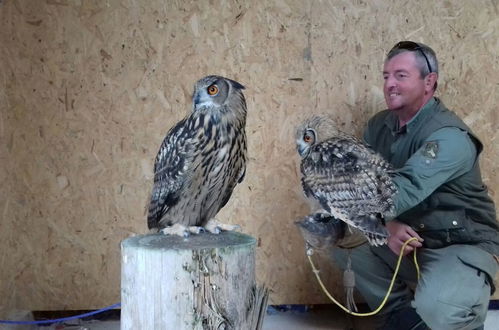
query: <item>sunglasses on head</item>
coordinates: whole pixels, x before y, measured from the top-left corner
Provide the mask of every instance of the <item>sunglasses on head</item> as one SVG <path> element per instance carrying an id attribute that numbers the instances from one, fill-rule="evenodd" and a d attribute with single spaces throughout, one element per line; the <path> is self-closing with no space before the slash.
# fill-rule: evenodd
<path id="1" fill-rule="evenodd" d="M 412 51 L 418 51 L 422 54 L 425 59 L 430 73 L 433 72 L 432 68 L 428 59 L 424 52 L 422 47 L 417 43 L 412 41 L 399 41 L 392 49 L 392 51 L 398 49 Z"/>

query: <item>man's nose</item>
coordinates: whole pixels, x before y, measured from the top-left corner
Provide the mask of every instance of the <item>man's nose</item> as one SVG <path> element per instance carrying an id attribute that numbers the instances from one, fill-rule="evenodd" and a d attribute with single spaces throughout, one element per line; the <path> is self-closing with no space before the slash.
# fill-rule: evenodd
<path id="1" fill-rule="evenodd" d="M 385 78 L 384 83 L 385 88 L 387 88 L 389 89 L 395 86 L 396 85 L 396 81 L 393 76 L 389 76 Z"/>

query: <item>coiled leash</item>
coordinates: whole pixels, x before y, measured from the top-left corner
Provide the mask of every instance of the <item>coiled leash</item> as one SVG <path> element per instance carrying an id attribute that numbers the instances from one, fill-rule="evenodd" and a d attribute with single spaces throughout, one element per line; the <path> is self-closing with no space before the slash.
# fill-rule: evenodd
<path id="1" fill-rule="evenodd" d="M 371 316 L 377 314 L 384 306 L 392 290 L 396 277 L 398 274 L 404 251 L 406 246 L 412 241 L 418 238 L 413 237 L 405 241 L 401 249 L 393 276 L 387 292 L 379 307 L 373 311 L 365 313 L 358 313 L 354 302 L 353 301 L 353 289 L 355 284 L 353 272 L 350 267 L 350 258 L 349 258 L 344 276 L 344 284 L 347 290 L 347 304 L 350 308 L 345 307 L 334 298 L 329 292 L 320 278 L 319 271 L 315 266 L 312 260 L 311 255 L 307 255 L 313 271 L 323 291 L 329 299 L 347 313 L 356 316 Z M 414 263 L 416 268 L 418 281 L 420 276 L 420 272 L 416 256 L 416 248 L 413 253 L 414 257 Z M 353 308 L 356 312 L 352 311 Z"/>

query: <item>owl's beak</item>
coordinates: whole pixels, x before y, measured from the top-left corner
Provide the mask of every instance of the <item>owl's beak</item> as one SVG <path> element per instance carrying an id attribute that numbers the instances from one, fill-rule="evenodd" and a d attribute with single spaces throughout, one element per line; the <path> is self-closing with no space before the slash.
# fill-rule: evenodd
<path id="1" fill-rule="evenodd" d="M 195 106 L 196 108 L 201 102 L 202 104 L 202 96 L 200 92 L 198 90 L 193 96 L 193 103 Z"/>
<path id="2" fill-rule="evenodd" d="M 200 109 L 201 107 L 205 107 L 212 106 L 213 102 L 211 98 L 206 92 L 202 91 L 198 91 L 194 94 L 193 99 L 193 104 L 194 110 Z"/>
<path id="3" fill-rule="evenodd" d="M 309 145 L 305 144 L 298 143 L 296 148 L 299 155 L 303 158 L 307 156 L 309 149 Z"/>
<path id="4" fill-rule="evenodd" d="M 195 92 L 195 93 L 192 98 L 192 101 L 195 106 L 198 102 L 199 104 L 200 98 L 199 92 Z"/>

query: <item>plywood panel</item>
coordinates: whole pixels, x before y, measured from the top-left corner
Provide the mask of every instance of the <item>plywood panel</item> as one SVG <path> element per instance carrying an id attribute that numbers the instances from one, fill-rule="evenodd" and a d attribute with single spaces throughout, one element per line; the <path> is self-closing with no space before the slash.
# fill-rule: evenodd
<path id="1" fill-rule="evenodd" d="M 398 1 L 313 1 L 278 0 L 249 3 L 242 1 L 118 1 L 40 1 L 16 0 L 0 2 L 0 249 L 5 252 L 0 255 L 0 307 L 32 309 L 92 309 L 119 301 L 119 242 L 129 235 L 146 232 L 145 210 L 152 179 L 152 162 L 165 132 L 189 110 L 193 83 L 206 74 L 222 74 L 247 85 L 249 154 L 250 158 L 246 179 L 237 189 L 219 218 L 242 225 L 243 231 L 257 237 L 257 278 L 271 287 L 271 304 L 324 302 L 303 253 L 302 241 L 292 222 L 307 211 L 300 189 L 293 141 L 294 127 L 305 115 L 327 111 L 334 114 L 348 132 L 359 134 L 367 117 L 383 108 L 381 68 L 385 52 L 399 39 L 412 39 L 432 45 L 441 60 L 440 96 L 449 107 L 460 113 L 486 144 L 482 160 L 483 175 L 498 204 L 498 124 L 496 110 L 499 96 L 499 15 L 496 1 Z M 322 259 L 329 286 L 340 296 L 337 273 Z"/>

